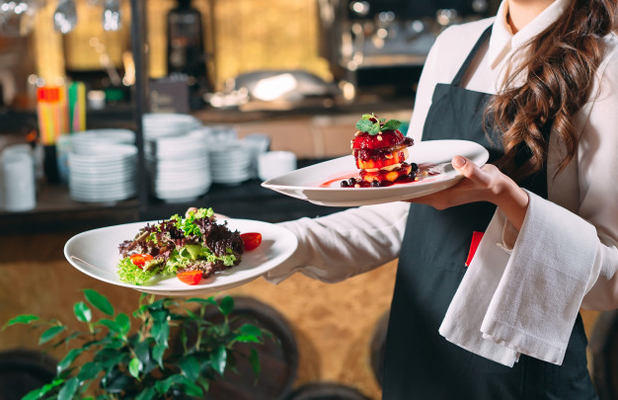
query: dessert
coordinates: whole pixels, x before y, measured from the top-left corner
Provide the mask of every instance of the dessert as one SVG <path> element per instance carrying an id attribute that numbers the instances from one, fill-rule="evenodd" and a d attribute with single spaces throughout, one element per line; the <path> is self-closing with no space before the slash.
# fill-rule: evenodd
<path id="1" fill-rule="evenodd" d="M 364 114 L 355 126 L 357 130 L 351 144 L 353 154 L 357 168 L 360 169 L 360 179 L 352 178 L 341 182 L 341 187 L 348 187 L 387 186 L 400 181 L 410 182 L 415 180 L 418 167 L 415 163 L 407 163 L 408 153 L 408 148 L 414 144 L 413 139 L 403 135 L 399 130 L 401 122 L 393 119 L 387 121 L 379 118 L 373 114 Z"/>

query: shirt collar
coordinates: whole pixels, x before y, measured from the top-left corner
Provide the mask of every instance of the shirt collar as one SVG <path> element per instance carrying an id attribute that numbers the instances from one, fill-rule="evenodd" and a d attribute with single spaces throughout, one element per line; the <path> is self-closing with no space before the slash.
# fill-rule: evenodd
<path id="1" fill-rule="evenodd" d="M 507 22 L 508 0 L 503 0 L 499 7 L 494 23 L 487 53 L 487 60 L 492 69 L 496 68 L 510 52 L 519 48 L 527 43 L 559 18 L 564 12 L 570 1 L 571 0 L 556 0 L 551 4 L 533 20 L 515 34 L 513 35 Z"/>

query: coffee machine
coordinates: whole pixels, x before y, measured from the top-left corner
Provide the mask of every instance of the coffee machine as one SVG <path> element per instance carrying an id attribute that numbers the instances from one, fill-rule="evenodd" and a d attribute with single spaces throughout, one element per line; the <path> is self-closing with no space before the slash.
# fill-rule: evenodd
<path id="1" fill-rule="evenodd" d="M 491 15 L 497 7 L 497 0 L 318 0 L 320 27 L 320 54 L 328 60 L 333 77 L 344 89 L 344 95 L 353 100 L 360 92 L 367 91 L 389 95 L 413 95 L 419 75 L 429 50 L 441 30 L 453 24 L 482 18 Z"/>

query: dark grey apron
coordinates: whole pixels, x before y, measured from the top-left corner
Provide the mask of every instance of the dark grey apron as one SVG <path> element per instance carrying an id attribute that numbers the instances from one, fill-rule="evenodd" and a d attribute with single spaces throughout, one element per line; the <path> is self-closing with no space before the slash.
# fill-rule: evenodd
<path id="1" fill-rule="evenodd" d="M 542 399 L 581 400 L 597 398 L 588 373 L 586 358 L 586 339 L 581 318 L 577 319 L 563 364 L 559 366 L 522 356 L 512 369 L 473 354 L 449 342 L 437 332 L 449 305 L 466 271 L 465 263 L 474 231 L 485 232 L 495 210 L 494 204 L 478 202 L 438 211 L 429 206 L 412 204 L 400 256 L 387 336 L 383 382 L 385 400 L 406 400 L 410 399 L 433 400 L 501 400 L 516 399 L 525 400 Z M 490 163 L 503 155 L 500 140 L 487 140 L 483 122 L 483 110 L 491 95 L 464 89 L 460 84 L 465 73 L 479 49 L 492 33 L 490 26 L 480 38 L 451 84 L 437 84 L 423 132 L 423 140 L 464 139 L 480 143 L 490 151 Z M 523 182 L 522 186 L 546 198 L 547 194 L 546 169 Z"/>

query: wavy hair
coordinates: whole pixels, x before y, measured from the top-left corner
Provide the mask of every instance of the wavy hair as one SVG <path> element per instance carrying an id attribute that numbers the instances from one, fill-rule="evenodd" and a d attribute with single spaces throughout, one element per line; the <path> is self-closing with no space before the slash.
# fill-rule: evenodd
<path id="1" fill-rule="evenodd" d="M 578 137 L 573 124 L 573 116 L 581 108 L 591 95 L 595 73 L 604 55 L 604 50 L 601 38 L 616 29 L 617 0 L 572 0 L 565 14 L 527 45 L 525 61 L 518 68 L 507 83 L 506 90 L 491 98 L 485 113 L 501 136 L 505 153 L 497 164 L 503 171 L 519 181 L 541 170 L 546 162 L 548 145 L 547 138 L 542 134 L 553 128 L 552 135 L 557 135 L 567 152 L 558 167 L 557 173 L 561 172 L 576 154 Z M 525 162 L 519 162 L 519 153 L 523 148 L 531 156 Z M 513 81 L 519 76 L 525 76 L 524 85 L 513 88 Z"/>

